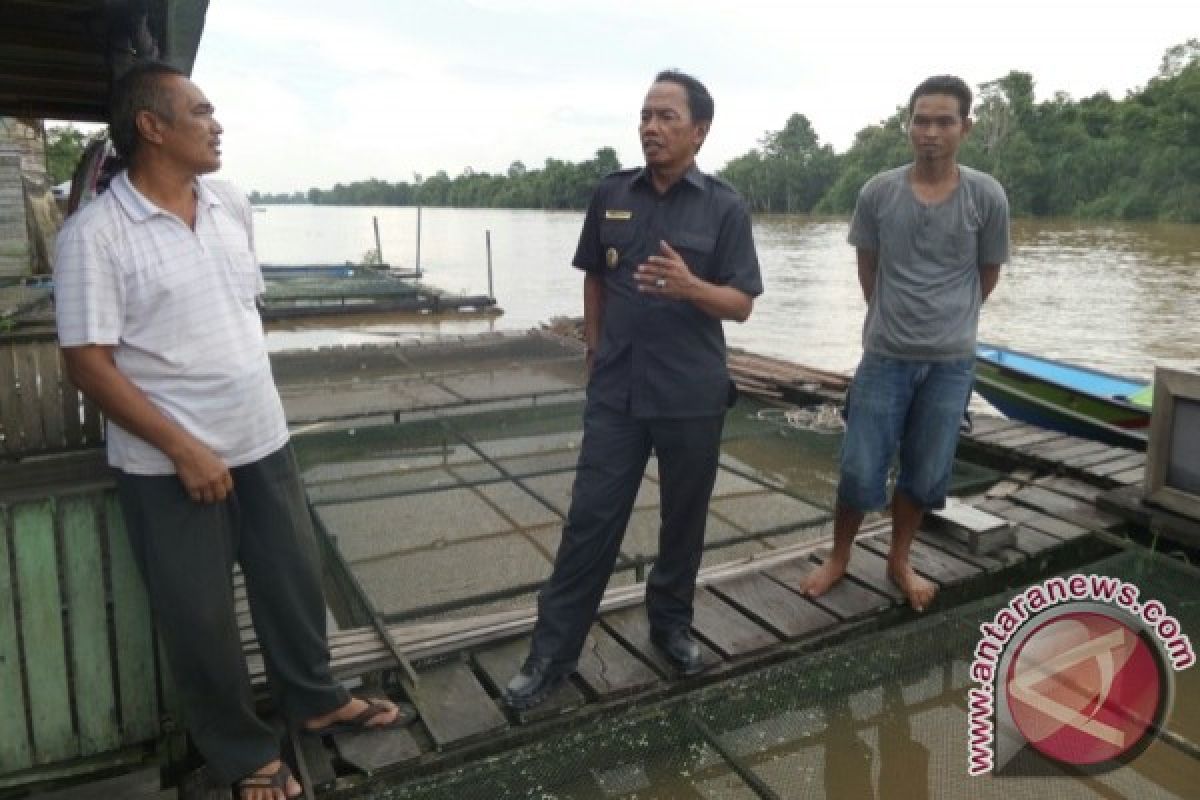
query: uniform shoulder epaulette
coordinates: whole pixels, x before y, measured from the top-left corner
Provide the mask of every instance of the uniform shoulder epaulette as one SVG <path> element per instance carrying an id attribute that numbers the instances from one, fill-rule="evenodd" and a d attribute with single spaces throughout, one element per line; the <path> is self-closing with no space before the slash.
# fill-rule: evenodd
<path id="1" fill-rule="evenodd" d="M 640 171 L 641 167 L 629 167 L 611 171 L 604 176 L 605 179 L 614 177 L 625 176 L 631 176 Z"/>

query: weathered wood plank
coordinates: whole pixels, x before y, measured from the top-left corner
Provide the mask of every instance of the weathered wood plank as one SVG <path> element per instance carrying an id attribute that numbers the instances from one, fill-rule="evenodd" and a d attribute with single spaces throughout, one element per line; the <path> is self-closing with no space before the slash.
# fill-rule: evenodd
<path id="1" fill-rule="evenodd" d="M 1032 446 L 1027 450 L 1033 455 L 1051 462 L 1062 462 L 1069 458 L 1100 452 L 1111 447 L 1105 443 L 1074 437 L 1068 437 L 1064 440 L 1057 440 Z"/>
<path id="2" fill-rule="evenodd" d="M 678 677 L 676 670 L 650 641 L 649 634 L 650 630 L 644 606 L 639 605 L 618 610 L 604 615 L 601 620 L 605 626 L 622 644 L 635 652 L 662 676 L 670 678 Z M 721 657 L 701 641 L 700 645 L 703 667 L 707 669 L 721 662 Z"/>
<path id="3" fill-rule="evenodd" d="M 1014 531 L 1016 541 L 1014 547 L 1032 558 L 1049 551 L 1057 549 L 1063 545 L 1064 540 L 1055 537 L 1047 533 L 1032 527 L 1027 524 L 1019 524 Z"/>
<path id="4" fill-rule="evenodd" d="M 23 448 L 25 452 L 37 452 L 46 449 L 46 440 L 42 422 L 42 411 L 38 392 L 36 356 L 33 347 L 29 345 L 15 345 L 15 358 L 19 388 L 19 403 L 23 440 Z"/>
<path id="5" fill-rule="evenodd" d="M 476 651 L 472 657 L 479 670 L 496 695 L 500 695 L 507 683 L 519 670 L 529 652 L 530 637 L 523 637 Z M 544 701 L 530 709 L 514 712 L 522 723 L 568 713 L 584 705 L 586 701 L 582 692 L 568 680 L 562 682 Z"/>
<path id="6" fill-rule="evenodd" d="M 1051 490 L 1088 503 L 1094 503 L 1106 490 L 1091 484 L 1072 478 L 1060 475 L 1048 475 L 1034 481 L 1035 484 Z"/>
<path id="7" fill-rule="evenodd" d="M 299 730 L 293 726 L 286 741 L 284 756 L 289 762 L 298 766 L 302 760 L 309 784 L 314 791 L 321 791 L 332 787 L 337 778 L 333 762 L 334 754 L 325 747 L 321 737 Z M 337 744 L 335 736 L 335 749 Z"/>
<path id="8" fill-rule="evenodd" d="M 18 622 L 15 615 L 16 593 L 11 579 L 10 514 L 6 507 L 0 505 L 0 697 L 4 698 L 3 711 L 0 715 L 0 775 L 23 769 L 33 765 L 33 750 L 26 724 L 26 706 L 20 671 L 20 659 L 18 647 Z M 0 345 L 0 357 L 4 357 L 4 350 Z"/>
<path id="9" fill-rule="evenodd" d="M 86 444 L 97 445 L 103 442 L 105 427 L 104 420 L 97 406 L 84 396 L 82 405 L 83 411 L 83 435 Z"/>
<path id="10" fill-rule="evenodd" d="M 935 531 L 929 532 L 919 531 L 916 537 L 918 541 L 946 552 L 962 560 L 975 565 L 988 573 L 996 573 L 1027 560 L 1025 555 L 1013 547 L 1005 547 L 987 554 L 972 553 L 964 543 L 942 532 Z"/>
<path id="11" fill-rule="evenodd" d="M 93 496 L 61 498 L 59 509 L 63 540 L 64 581 L 70 633 L 70 652 L 79 731 L 80 754 L 85 756 L 119 748 L 120 732 L 113 686 L 105 585 L 100 567 L 103 562 L 100 521 Z"/>
<path id="12" fill-rule="evenodd" d="M 823 630 L 837 623 L 837 617 L 761 573 L 751 573 L 712 585 L 710 589 L 749 617 L 770 630 L 777 636 L 787 639 L 793 639 Z"/>
<path id="13" fill-rule="evenodd" d="M 693 630 L 707 641 L 725 658 L 733 659 L 759 652 L 779 642 L 778 638 L 706 588 L 696 589 L 693 604 Z"/>
<path id="14" fill-rule="evenodd" d="M 953 586 L 976 576 L 981 572 L 980 568 L 968 562 L 956 558 L 924 543 L 918 537 L 913 540 L 910 551 L 910 563 L 916 571 L 943 587 Z M 865 540 L 863 546 L 886 560 L 891 544 L 891 534 L 886 534 L 875 539 Z"/>
<path id="15" fill-rule="evenodd" d="M 584 644 L 577 668 L 577 673 L 589 690 L 599 698 L 606 699 L 635 693 L 659 682 L 659 678 L 654 671 L 621 644 L 599 624 L 594 624 Z"/>
<path id="16" fill-rule="evenodd" d="M 439 750 L 478 739 L 507 727 L 505 717 L 466 664 L 460 661 L 454 661 L 420 672 L 420 695 L 416 698 L 423 722 Z"/>
<path id="17" fill-rule="evenodd" d="M 71 380 L 67 372 L 65 364 L 61 363 L 62 356 L 60 351 L 59 355 L 60 363 L 60 377 L 61 383 L 60 396 L 62 404 L 62 416 L 64 427 L 64 438 L 66 447 L 78 447 L 84 444 L 85 440 L 84 425 L 81 406 L 83 398 L 81 393 Z"/>
<path id="18" fill-rule="evenodd" d="M 380 731 L 340 734 L 333 737 L 334 746 L 339 757 L 368 776 L 380 770 L 392 768 L 417 759 L 422 755 L 422 750 L 408 727 Z M 319 773 L 321 778 L 314 778 L 315 784 L 318 780 L 328 786 L 335 781 L 327 777 L 333 770 L 327 759 Z M 314 751 L 308 761 L 310 765 L 323 763 L 316 760 L 320 754 Z"/>
<path id="19" fill-rule="evenodd" d="M 1089 470 L 1098 465 L 1116 460 L 1127 456 L 1134 451 L 1110 446 L 1105 449 L 1087 454 L 1066 458 L 1061 462 L 1067 467 L 1077 469 Z"/>
<path id="20" fill-rule="evenodd" d="M 1070 438 L 1065 434 L 1044 429 L 1031 431 L 1018 436 L 1005 439 L 1001 444 L 1007 448 L 1020 451 L 1026 451 L 1030 446 L 1042 444 L 1060 443 Z"/>
<path id="21" fill-rule="evenodd" d="M 1006 446 L 1007 441 L 1020 438 L 1032 432 L 1045 430 L 1019 421 L 1014 421 L 1013 425 L 1003 428 L 994 430 L 982 435 L 975 437 L 977 441 L 994 446 Z"/>
<path id="22" fill-rule="evenodd" d="M 895 605 L 895 601 L 887 596 L 864 587 L 851 579 L 842 579 L 824 594 L 814 599 L 814 603 L 834 614 L 844 621 L 856 619 L 884 611 Z M 764 571 L 767 576 L 778 582 L 790 591 L 799 593 L 800 587 L 806 576 L 818 567 L 814 562 L 805 558 L 786 562 Z"/>
<path id="23" fill-rule="evenodd" d="M 1138 467 L 1127 471 L 1108 476 L 1114 481 L 1119 484 L 1126 485 L 1138 484 L 1143 482 L 1145 478 L 1145 467 Z"/>
<path id="24" fill-rule="evenodd" d="M 1005 517 L 1020 524 L 1037 530 L 1047 534 L 1061 541 L 1066 541 L 1089 535 L 1088 529 L 1074 523 L 1044 513 L 1036 509 L 1022 506 L 1016 506 L 1004 513 Z"/>
<path id="25" fill-rule="evenodd" d="M 64 447 L 64 424 L 62 415 L 61 376 L 58 346 L 53 340 L 32 345 L 36 350 L 37 367 L 40 378 L 39 400 L 47 449 L 57 450 Z"/>
<path id="26" fill-rule="evenodd" d="M 1103 511 L 1091 504 L 1036 486 L 1028 486 L 1014 494 L 1012 498 L 1017 502 L 1090 529 L 1110 530 L 1120 526 L 1123 522 L 1119 517 Z"/>
<path id="27" fill-rule="evenodd" d="M 972 414 L 971 419 L 972 430 L 967 436 L 976 437 L 989 433 L 1009 428 L 1016 424 L 1016 421 L 1003 417 L 990 415 Z"/>
<path id="28" fill-rule="evenodd" d="M 19 603 L 21 610 L 21 626 L 35 758 L 38 763 L 49 763 L 78 755 L 78 743 L 72 726 L 62 602 L 53 509 L 50 500 L 20 504 L 13 509 L 13 547 Z"/>
<path id="29" fill-rule="evenodd" d="M 19 396 L 15 379 L 16 371 L 15 350 L 13 344 L 0 344 L 0 428 L 3 428 L 4 437 L 0 444 L 0 452 L 15 454 L 23 452 L 23 442 Z"/>
<path id="30" fill-rule="evenodd" d="M 154 650 L 155 642 L 148 600 L 141 577 L 138 572 L 115 493 L 108 493 L 104 499 L 104 515 L 111 569 L 112 598 L 117 670 L 123 738 L 126 744 L 153 739 L 159 733 Z"/>
<path id="31" fill-rule="evenodd" d="M 1103 477 L 1107 477 L 1117 473 L 1140 467 L 1144 467 L 1145 463 L 1145 454 L 1141 453 L 1133 453 L 1127 456 L 1095 466 L 1089 469 L 1090 473 Z"/>

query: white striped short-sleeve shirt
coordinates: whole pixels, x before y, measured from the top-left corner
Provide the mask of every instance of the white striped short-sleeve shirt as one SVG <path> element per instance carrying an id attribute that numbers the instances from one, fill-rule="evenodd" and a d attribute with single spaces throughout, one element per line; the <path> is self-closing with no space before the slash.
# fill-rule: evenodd
<path id="1" fill-rule="evenodd" d="M 116 368 L 134 383 L 161 412 L 208 446 L 230 467 L 252 463 L 282 447 L 289 439 L 284 412 L 272 378 L 262 325 L 254 300 L 265 289 L 254 251 L 251 210 L 243 194 L 226 182 L 198 179 L 196 229 L 155 205 L 135 189 L 124 172 L 113 179 L 110 189 L 69 219 L 59 234 L 54 278 L 58 333 L 61 346 L 113 345 Z M 109 421 L 107 435 L 109 464 L 126 472 L 146 475 L 173 474 L 174 465 L 161 450 Z"/>

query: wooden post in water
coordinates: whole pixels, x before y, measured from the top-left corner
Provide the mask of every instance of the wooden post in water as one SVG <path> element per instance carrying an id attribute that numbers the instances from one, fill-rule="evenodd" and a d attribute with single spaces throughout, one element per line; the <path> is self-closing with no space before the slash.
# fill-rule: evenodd
<path id="1" fill-rule="evenodd" d="M 494 301 L 495 299 L 493 287 L 492 252 L 490 229 L 485 231 L 485 237 L 487 264 L 488 288 L 488 297 Z"/>
<path id="2" fill-rule="evenodd" d="M 376 247 L 375 249 L 380 265 L 384 264 L 384 262 L 381 245 L 378 221 L 377 216 L 373 216 L 374 235 Z"/>
<path id="3" fill-rule="evenodd" d="M 421 238 L 422 216 L 422 208 L 418 205 L 417 210 L 416 252 L 415 266 L 416 272 L 416 277 L 419 278 L 422 276 L 421 260 Z"/>

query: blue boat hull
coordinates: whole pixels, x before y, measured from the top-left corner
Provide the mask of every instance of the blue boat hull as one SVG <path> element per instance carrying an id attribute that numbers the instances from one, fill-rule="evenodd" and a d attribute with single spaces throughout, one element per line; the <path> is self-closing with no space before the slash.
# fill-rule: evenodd
<path id="1" fill-rule="evenodd" d="M 1126 398 L 1145 385 L 1138 381 L 981 343 L 978 348 L 975 390 L 1006 416 L 1052 430 L 1133 449 L 1145 450 L 1150 410 L 1134 404 Z"/>

